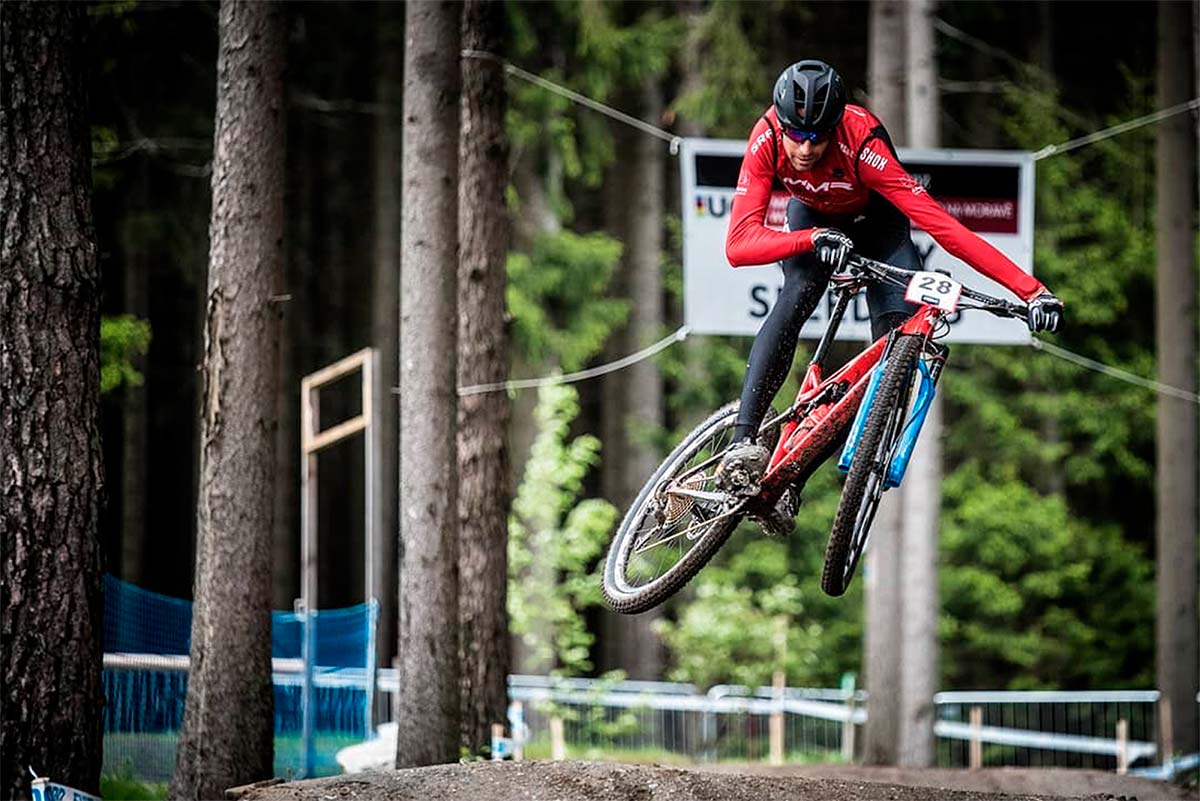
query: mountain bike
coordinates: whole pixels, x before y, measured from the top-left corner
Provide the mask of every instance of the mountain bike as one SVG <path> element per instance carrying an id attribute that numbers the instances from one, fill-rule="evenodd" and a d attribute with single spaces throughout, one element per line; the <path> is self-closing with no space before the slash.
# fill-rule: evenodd
<path id="1" fill-rule="evenodd" d="M 950 350 L 937 341 L 949 331 L 948 316 L 962 310 L 982 310 L 1001 317 L 1026 318 L 1027 307 L 972 290 L 942 272 L 912 272 L 854 254 L 829 282 L 836 301 L 828 324 L 807 367 L 797 397 L 787 409 L 762 423 L 758 438 L 772 453 L 758 493 L 751 497 L 734 496 L 717 488 L 716 468 L 731 442 L 738 402 L 723 406 L 692 430 L 667 457 L 643 487 L 618 528 L 608 552 L 603 573 L 603 595 L 613 610 L 631 615 L 655 607 L 679 590 L 707 563 L 745 517 L 758 518 L 770 515 L 786 492 L 798 493 L 813 472 L 842 447 L 838 467 L 847 475 L 826 549 L 821 585 L 827 595 L 844 594 L 866 549 L 871 526 L 883 492 L 900 484 Z M 919 307 L 909 319 L 826 377 L 826 358 L 846 310 L 856 293 L 875 280 L 907 287 L 905 298 Z"/>

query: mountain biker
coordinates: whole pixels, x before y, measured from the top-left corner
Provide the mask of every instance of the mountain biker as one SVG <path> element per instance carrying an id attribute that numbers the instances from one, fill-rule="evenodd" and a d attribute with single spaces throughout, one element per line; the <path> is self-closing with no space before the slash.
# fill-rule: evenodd
<path id="1" fill-rule="evenodd" d="M 733 267 L 781 262 L 785 285 L 755 339 L 748 362 L 733 439 L 717 470 L 718 485 L 738 495 L 756 495 L 770 455 L 754 436 L 790 368 L 801 327 L 815 309 L 832 273 L 843 266 L 851 251 L 912 271 L 921 270 L 921 259 L 910 237 L 910 219 L 931 235 L 944 249 L 1028 302 L 1028 327 L 1033 331 L 1057 331 L 1064 306 L 1046 287 L 948 214 L 900 164 L 886 129 L 868 109 L 846 103 L 846 89 L 836 70 L 820 60 L 804 60 L 785 68 L 775 83 L 772 103 L 751 131 L 738 178 L 726 242 L 726 257 Z M 866 289 L 873 339 L 900 325 L 917 308 L 904 300 L 904 288 L 875 282 Z M 764 221 L 774 183 L 789 191 L 786 231 L 767 229 Z M 779 503 L 769 529 L 789 531 L 799 499 L 789 491 Z"/>

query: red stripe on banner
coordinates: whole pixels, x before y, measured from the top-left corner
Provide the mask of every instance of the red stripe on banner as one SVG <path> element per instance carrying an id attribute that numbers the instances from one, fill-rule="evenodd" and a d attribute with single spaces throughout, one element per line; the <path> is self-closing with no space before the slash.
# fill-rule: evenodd
<path id="1" fill-rule="evenodd" d="M 949 198 L 937 198 L 946 210 L 970 230 L 980 233 L 997 233 L 1016 234 L 1018 230 L 1018 203 L 1015 199 L 1003 198 Z"/>
<path id="2" fill-rule="evenodd" d="M 1019 203 L 1014 199 L 1002 198 L 951 198 L 937 198 L 946 210 L 970 230 L 979 233 L 997 233 L 1018 234 Z M 772 192 L 764 223 L 769 228 L 783 231 L 786 227 L 786 210 L 790 195 L 785 192 Z"/>

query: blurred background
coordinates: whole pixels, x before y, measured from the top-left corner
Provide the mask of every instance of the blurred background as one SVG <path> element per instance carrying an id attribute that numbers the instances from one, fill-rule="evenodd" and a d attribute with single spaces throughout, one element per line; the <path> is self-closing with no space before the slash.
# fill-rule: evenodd
<path id="1" fill-rule="evenodd" d="M 944 380 L 936 686 L 943 690 L 1106 690 L 1155 688 L 1156 391 L 1027 347 L 958 346 Z M 684 432 L 739 392 L 751 338 L 692 337 L 633 369 L 549 391 L 513 394 L 509 488 L 562 512 L 545 520 L 513 508 L 510 624 L 516 645 L 513 673 L 670 680 L 698 686 L 768 684 L 781 669 L 789 686 L 837 688 L 863 672 L 864 581 L 839 600 L 819 590 L 821 561 L 840 486 L 835 470 L 823 469 L 810 482 L 795 534 L 769 540 L 748 524 L 681 595 L 648 615 L 623 619 L 602 610 L 596 574 L 612 526 L 657 461 Z M 195 548 L 198 414 L 217 55 L 217 3 L 123 1 L 90 5 L 90 81 L 97 236 L 104 284 L 104 443 L 108 498 L 102 530 L 109 575 L 153 593 L 190 600 Z M 379 346 L 389 387 L 395 384 L 396 344 L 395 267 L 384 242 L 399 240 L 399 142 L 404 32 L 402 3 L 288 3 L 287 226 L 273 567 L 274 609 L 289 611 L 300 592 L 299 380 L 365 346 Z M 510 203 L 513 232 L 507 288 L 514 379 L 574 371 L 623 357 L 675 331 L 682 322 L 681 232 L 678 161 L 660 140 L 519 77 L 509 76 Z M 869 95 L 869 2 L 672 2 L 513 2 L 506 4 L 510 63 L 678 135 L 743 139 L 766 108 L 779 70 L 800 58 L 822 58 L 839 69 L 855 101 L 874 109 L 902 145 L 906 121 L 888 118 Z M 1037 151 L 1156 111 L 1159 5 L 1150 3 L 940 2 L 934 8 L 939 139 L 942 147 Z M 1034 273 L 1065 301 L 1068 323 L 1053 343 L 1139 377 L 1156 375 L 1155 302 L 1156 126 L 1145 125 L 1037 163 Z M 363 443 L 353 439 L 323 452 L 319 487 L 321 607 L 349 607 L 363 602 Z M 549 453 L 580 476 L 548 487 L 525 475 L 531 445 L 539 435 L 560 446 Z M 322 394 L 322 418 L 335 421 L 358 413 L 357 384 L 343 381 Z M 395 643 L 395 576 L 381 600 L 381 643 Z M 384 475 L 395 476 L 395 423 L 386 434 Z M 1195 316 L 1176 331 L 1195 359 Z M 1187 214 L 1194 239 L 1196 187 L 1193 161 Z M 394 477 L 383 531 L 396 531 Z M 795 357 L 802 366 L 812 352 L 807 341 Z"/>

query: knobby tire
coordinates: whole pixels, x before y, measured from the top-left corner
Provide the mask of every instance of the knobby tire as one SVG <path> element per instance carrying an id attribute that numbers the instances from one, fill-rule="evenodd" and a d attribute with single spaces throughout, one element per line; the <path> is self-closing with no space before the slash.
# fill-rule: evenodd
<path id="1" fill-rule="evenodd" d="M 826 550 L 821 589 L 829 595 L 838 597 L 846 591 L 861 555 L 874 513 L 880 498 L 867 495 L 870 478 L 878 471 L 878 481 L 884 481 L 890 460 L 886 458 L 903 427 L 897 424 L 896 414 L 903 420 L 905 410 L 898 408 L 901 403 L 906 403 L 916 362 L 923 344 L 923 338 L 917 335 L 901 335 L 893 344 L 846 479 Z M 866 519 L 862 526 L 858 525 L 864 514 Z"/>

